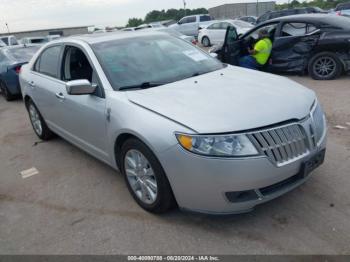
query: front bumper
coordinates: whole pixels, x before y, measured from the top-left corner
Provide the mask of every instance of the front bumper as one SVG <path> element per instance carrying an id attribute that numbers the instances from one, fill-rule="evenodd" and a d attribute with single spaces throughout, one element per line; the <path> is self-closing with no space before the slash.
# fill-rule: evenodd
<path id="1" fill-rule="evenodd" d="M 278 167 L 274 164 L 266 157 L 262 156 L 251 158 L 236 158 L 227 159 L 199 156 L 183 150 L 180 145 L 175 146 L 165 152 L 163 152 L 159 159 L 167 175 L 179 207 L 184 209 L 203 213 L 218 214 L 228 214 L 241 213 L 250 211 L 257 205 L 266 202 L 284 194 L 304 183 L 310 177 L 300 174 L 303 164 L 310 159 L 326 148 L 326 136 L 314 150 L 304 157 L 286 165 Z M 248 193 L 233 200 L 236 192 L 243 192 Z M 257 197 L 253 197 L 255 192 Z"/>

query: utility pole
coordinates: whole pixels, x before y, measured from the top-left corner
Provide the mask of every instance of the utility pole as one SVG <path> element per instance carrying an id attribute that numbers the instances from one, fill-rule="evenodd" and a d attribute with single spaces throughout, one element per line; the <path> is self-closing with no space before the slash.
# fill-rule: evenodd
<path id="1" fill-rule="evenodd" d="M 257 0 L 256 7 L 256 17 L 259 17 L 259 0 Z"/>
<path id="2" fill-rule="evenodd" d="M 186 11 L 187 13 L 186 8 L 186 0 L 183 0 L 184 8 L 184 16 L 186 16 Z"/>
<path id="3" fill-rule="evenodd" d="M 8 34 L 10 34 L 10 30 L 7 22 L 5 24 L 7 28 Z"/>

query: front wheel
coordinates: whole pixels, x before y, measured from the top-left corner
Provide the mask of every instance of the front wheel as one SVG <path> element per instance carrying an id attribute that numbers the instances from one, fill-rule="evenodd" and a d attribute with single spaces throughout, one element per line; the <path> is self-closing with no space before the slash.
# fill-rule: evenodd
<path id="1" fill-rule="evenodd" d="M 342 72 L 342 64 L 338 57 L 334 54 L 329 52 L 323 52 L 313 56 L 309 61 L 308 70 L 311 77 L 316 80 L 331 80 L 336 78 L 339 77 Z"/>
<path id="2" fill-rule="evenodd" d="M 37 108 L 32 100 L 28 101 L 26 105 L 30 120 L 33 128 L 36 134 L 39 138 L 43 140 L 47 140 L 51 139 L 54 135 L 53 133 L 48 127 L 42 116 Z"/>
<path id="3" fill-rule="evenodd" d="M 175 202 L 169 182 L 164 171 L 156 157 L 150 149 L 142 142 L 136 139 L 128 139 L 123 145 L 121 151 L 121 157 L 120 161 L 121 165 L 121 170 L 125 178 L 129 190 L 135 200 L 141 207 L 147 211 L 155 213 L 164 213 L 173 207 Z"/>
<path id="4" fill-rule="evenodd" d="M 206 36 L 205 35 L 202 39 L 202 45 L 205 47 L 209 47 L 211 44 L 210 39 Z"/>

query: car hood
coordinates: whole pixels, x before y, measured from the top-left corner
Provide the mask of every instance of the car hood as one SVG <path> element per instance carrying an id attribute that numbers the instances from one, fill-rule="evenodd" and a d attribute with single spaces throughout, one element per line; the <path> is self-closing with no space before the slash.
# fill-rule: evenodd
<path id="1" fill-rule="evenodd" d="M 199 133 L 220 133 L 247 130 L 270 125 L 293 119 L 301 119 L 309 114 L 311 106 L 316 98 L 314 92 L 287 78 L 232 66 L 228 66 L 227 68 L 162 86 L 143 90 L 127 91 L 128 99 L 133 103 L 184 125 Z"/>

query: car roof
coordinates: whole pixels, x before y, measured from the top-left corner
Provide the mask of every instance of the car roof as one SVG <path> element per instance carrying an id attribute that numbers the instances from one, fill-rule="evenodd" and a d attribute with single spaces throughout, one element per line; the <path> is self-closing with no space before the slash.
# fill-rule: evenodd
<path id="1" fill-rule="evenodd" d="M 332 24 L 336 23 L 339 18 L 344 19 L 339 16 L 337 16 L 330 14 L 325 14 L 317 13 L 315 14 L 303 14 L 287 16 L 280 17 L 265 21 L 264 24 L 267 23 L 274 22 L 287 21 L 289 22 L 296 21 L 294 22 L 301 21 L 312 23 L 318 23 L 323 22 Z"/>
<path id="2" fill-rule="evenodd" d="M 81 41 L 85 42 L 89 44 L 93 44 L 97 43 L 110 41 L 115 40 L 119 40 L 131 38 L 136 38 L 141 37 L 139 38 L 150 36 L 168 36 L 169 34 L 162 32 L 154 30 L 155 31 L 142 30 L 138 30 L 140 31 L 121 31 L 109 32 L 97 34 L 91 34 L 79 35 L 71 36 L 63 38 L 56 40 L 54 40 L 55 43 L 66 42 L 73 40 Z"/>

